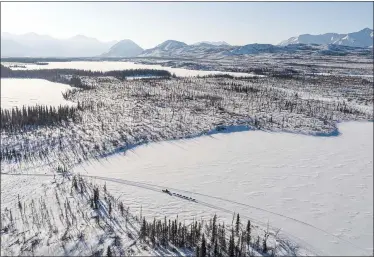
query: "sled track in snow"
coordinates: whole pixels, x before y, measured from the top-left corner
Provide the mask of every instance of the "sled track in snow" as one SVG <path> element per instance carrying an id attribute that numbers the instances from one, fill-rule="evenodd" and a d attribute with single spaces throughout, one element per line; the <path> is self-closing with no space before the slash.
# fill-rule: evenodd
<path id="1" fill-rule="evenodd" d="M 88 178 L 95 179 L 117 183 L 123 184 L 153 191 L 158 193 L 165 194 L 160 188 L 164 187 L 144 183 L 106 177 L 97 176 L 85 175 L 80 174 L 80 176 Z M 298 244 L 299 246 L 302 245 L 304 249 L 319 255 L 327 255 L 316 249 L 308 243 L 302 239 L 290 234 L 283 230 L 282 233 L 286 235 L 286 238 L 282 238 L 278 237 L 281 241 L 287 245 L 289 245 L 289 239 Z M 195 201 L 190 201 L 191 203 L 200 205 L 226 213 L 232 214 L 236 213 L 234 211 L 230 210 L 201 201 L 196 199 Z M 53 175 L 51 174 L 33 174 L 11 173 L 1 173 L 1 175 L 22 176 L 36 176 L 45 177 L 62 176 L 62 174 L 57 174 Z M 258 224 L 262 225 L 264 228 L 269 224 L 265 224 L 265 223 L 245 215 L 240 215 L 244 218 L 254 221 Z M 280 230 L 280 228 L 274 227 L 270 225 L 268 226 L 275 231 Z M 67 174 L 66 177 L 69 177 L 73 174 Z M 176 197 L 178 196 L 170 196 L 172 197 Z M 179 197 L 182 200 L 186 200 Z"/>
<path id="2" fill-rule="evenodd" d="M 334 235 L 329 232 L 305 222 L 293 218 L 279 213 L 274 212 L 258 207 L 246 204 L 223 198 L 190 191 L 146 183 L 114 178 L 98 176 L 80 174 L 80 176 L 95 179 L 128 185 L 149 190 L 160 193 L 164 193 L 161 189 L 167 188 L 177 192 L 181 192 L 191 194 L 198 195 L 238 205 L 258 210 L 278 216 L 282 217 L 317 230 L 331 236 L 335 238 L 351 245 L 357 249 L 368 253 L 368 250 L 361 248 L 363 247 L 358 246 L 351 242 Z M 227 213 L 233 214 L 236 212 L 221 207 L 210 204 L 200 200 L 196 199 L 196 201 L 189 201 L 194 204 L 198 204 Z M 319 252 L 320 255 L 324 255 L 326 254 L 316 249 L 304 240 L 286 232 L 282 232 L 288 237 L 292 239 L 296 239 L 295 242 L 300 241 L 304 246 L 308 246 L 307 250 L 311 250 L 315 253 Z M 11 173 L 1 173 L 1 175 L 24 176 L 38 176 L 51 177 L 56 175 L 48 174 L 33 174 Z M 266 227 L 268 224 L 265 223 L 248 216 L 242 215 L 245 219 L 253 220 L 262 225 Z M 269 225 L 273 230 L 280 230 L 280 228 L 274 227 Z M 66 176 L 70 176 L 73 174 L 69 174 Z M 56 174 L 61 176 L 63 174 Z"/>
<path id="3" fill-rule="evenodd" d="M 238 205 L 258 210 L 278 216 L 285 218 L 292 221 L 309 227 L 324 233 L 335 238 L 351 245 L 356 248 L 364 252 L 368 252 L 368 250 L 361 248 L 363 247 L 358 246 L 351 242 L 337 236 L 323 229 L 317 227 L 313 225 L 297 219 L 278 213 L 274 212 L 258 207 L 250 205 L 219 197 L 194 192 L 170 187 L 162 186 L 141 182 L 136 182 L 127 180 L 119 179 L 97 176 L 88 176 L 86 177 L 96 178 L 102 180 L 104 180 L 131 185 L 148 189 L 158 192 L 162 192 L 162 188 L 167 188 L 177 192 L 181 192 L 191 194 L 198 195 L 227 202 Z M 196 199 L 196 203 L 206 206 L 210 208 L 222 211 L 228 213 L 234 214 L 235 212 L 227 209 L 204 202 L 200 200 Z M 293 235 L 284 232 L 288 237 L 296 239 L 306 245 L 312 248 L 314 248 L 303 240 Z M 242 215 L 243 217 L 252 220 L 254 220 L 258 223 L 266 227 L 267 225 L 265 223 L 247 216 Z M 275 230 L 279 230 L 279 228 L 268 226 Z M 155 190 L 154 188 L 158 188 L 160 190 Z M 325 254 L 324 252 L 320 254 Z M 315 249 L 312 250 L 315 252 Z"/>

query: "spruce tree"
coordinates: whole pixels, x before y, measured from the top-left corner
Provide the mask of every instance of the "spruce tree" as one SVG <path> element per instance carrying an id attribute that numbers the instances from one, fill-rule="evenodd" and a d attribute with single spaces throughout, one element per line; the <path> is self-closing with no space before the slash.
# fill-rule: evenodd
<path id="1" fill-rule="evenodd" d="M 213 245 L 216 240 L 217 232 L 217 228 L 216 223 L 217 217 L 215 214 L 213 218 L 212 229 L 212 237 L 211 242 Z"/>
<path id="2" fill-rule="evenodd" d="M 228 253 L 229 257 L 234 257 L 235 255 L 235 248 L 234 235 L 234 231 L 232 228 L 232 231 L 229 242 L 229 248 Z"/>
<path id="3" fill-rule="evenodd" d="M 201 246 L 201 257 L 206 257 L 206 243 L 204 234 L 203 234 Z"/>
<path id="4" fill-rule="evenodd" d="M 143 239 L 145 238 L 146 234 L 146 222 L 144 217 L 141 227 L 140 232 L 140 238 Z"/>
<path id="5" fill-rule="evenodd" d="M 200 257 L 200 249 L 198 245 L 196 248 L 196 257 Z"/>
<path id="6" fill-rule="evenodd" d="M 212 256 L 218 256 L 219 254 L 218 245 L 217 241 L 215 241 L 214 246 L 214 255 Z"/>
<path id="7" fill-rule="evenodd" d="M 246 239 L 247 247 L 249 247 L 251 239 L 251 223 L 249 219 L 247 223 L 246 234 Z"/>
<path id="8" fill-rule="evenodd" d="M 112 255 L 111 250 L 109 245 L 107 248 L 107 257 L 112 257 Z"/>
<path id="9" fill-rule="evenodd" d="M 238 236 L 240 225 L 240 217 L 238 212 L 236 222 L 236 233 Z"/>

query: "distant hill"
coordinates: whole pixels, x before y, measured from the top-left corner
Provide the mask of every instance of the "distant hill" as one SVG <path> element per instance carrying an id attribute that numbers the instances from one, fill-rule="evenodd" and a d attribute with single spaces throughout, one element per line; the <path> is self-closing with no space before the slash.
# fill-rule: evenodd
<path id="1" fill-rule="evenodd" d="M 357 32 L 345 34 L 329 33 L 318 35 L 303 34 L 296 37 L 292 37 L 289 39 L 281 42 L 279 45 L 283 46 L 291 44 L 315 44 L 326 45 L 330 44 L 346 46 L 357 47 L 373 47 L 373 30 L 369 28 L 366 28 Z"/>
<path id="2" fill-rule="evenodd" d="M 143 49 L 138 45 L 131 40 L 127 39 L 124 40 L 122 40 L 111 47 L 108 52 L 107 52 L 101 55 L 104 57 L 133 57 L 137 56 L 143 52 Z"/>

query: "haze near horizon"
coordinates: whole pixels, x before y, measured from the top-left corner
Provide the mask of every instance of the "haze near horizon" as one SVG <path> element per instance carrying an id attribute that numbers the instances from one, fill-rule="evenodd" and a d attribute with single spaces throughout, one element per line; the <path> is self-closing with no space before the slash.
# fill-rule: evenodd
<path id="1" fill-rule="evenodd" d="M 144 48 L 151 48 L 164 41 L 170 39 L 181 41 L 190 44 L 201 41 L 224 41 L 232 45 L 243 45 L 253 43 L 264 43 L 277 44 L 286 39 L 302 34 L 321 34 L 330 32 L 341 33 L 346 33 L 360 30 L 367 27 L 372 28 L 373 16 L 373 3 L 342 3 L 323 2 L 315 3 L 304 3 L 300 2 L 292 3 L 257 2 L 239 3 L 218 2 L 204 3 L 192 2 L 188 3 L 180 2 L 164 3 L 124 2 L 109 3 L 97 2 L 65 3 L 61 2 L 27 3 L 15 2 L 11 3 L 1 3 L 1 31 L 15 34 L 34 33 L 60 38 L 68 38 L 77 35 L 83 35 L 103 41 L 117 41 L 129 38 Z"/>

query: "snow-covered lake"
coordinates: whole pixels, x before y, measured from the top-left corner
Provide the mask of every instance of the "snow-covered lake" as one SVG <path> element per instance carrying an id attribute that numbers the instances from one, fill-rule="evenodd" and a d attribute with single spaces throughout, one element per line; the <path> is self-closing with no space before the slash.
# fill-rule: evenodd
<path id="1" fill-rule="evenodd" d="M 269 222 L 271 226 L 281 229 L 280 234 L 290 238 L 319 254 L 328 255 L 372 255 L 373 251 L 373 122 L 348 122 L 339 125 L 340 136 L 334 137 L 316 137 L 285 133 L 274 133 L 259 131 L 252 131 L 218 134 L 191 139 L 148 144 L 129 151 L 78 166 L 73 170 L 82 174 L 113 178 L 119 182 L 128 180 L 158 185 L 164 188 L 186 190 L 183 194 L 196 198 L 196 203 L 153 191 L 140 184 L 134 186 L 106 181 L 108 190 L 128 204 L 132 202 L 130 209 L 138 210 L 142 204 L 143 214 L 158 217 L 179 215 L 180 219 L 190 220 L 194 217 L 211 217 L 215 214 L 231 223 L 233 212 L 238 212 L 244 217 L 248 217 L 256 224 Z"/>
<path id="2" fill-rule="evenodd" d="M 69 85 L 58 83 L 51 82 L 46 80 L 38 79 L 19 79 L 1 78 L 1 108 L 21 107 L 24 105 L 46 105 L 50 106 L 69 105 L 74 105 L 75 103 L 68 101 L 66 101 L 63 97 L 61 93 L 71 88 Z"/>
<path id="3" fill-rule="evenodd" d="M 155 65 L 137 64 L 133 62 L 126 62 L 104 61 L 74 61 L 70 62 L 51 62 L 47 65 L 25 64 L 16 64 L 24 66 L 27 68 L 11 67 L 11 69 L 71 69 L 77 69 L 97 71 L 108 71 L 115 70 L 138 69 L 153 69 L 166 70 L 173 74 L 177 76 L 201 76 L 217 74 L 227 74 L 238 77 L 242 77 L 259 76 L 247 73 L 231 72 L 210 71 L 196 70 L 192 70 L 180 68 L 176 68 L 166 67 L 159 65 Z M 4 62 L 3 65 L 8 67 L 13 65 L 17 63 L 10 63 Z"/>

